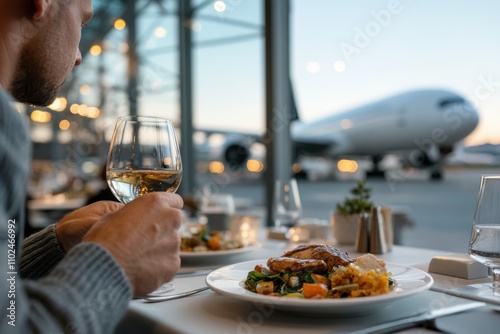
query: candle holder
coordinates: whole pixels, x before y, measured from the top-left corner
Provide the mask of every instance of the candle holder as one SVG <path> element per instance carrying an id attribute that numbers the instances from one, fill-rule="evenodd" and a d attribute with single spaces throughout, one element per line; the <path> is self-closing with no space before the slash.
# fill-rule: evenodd
<path id="1" fill-rule="evenodd" d="M 232 237 L 241 242 L 245 246 L 246 246 L 258 243 L 259 229 L 261 221 L 260 217 L 256 216 L 248 215 L 236 215 L 231 219 L 230 226 L 230 230 Z"/>

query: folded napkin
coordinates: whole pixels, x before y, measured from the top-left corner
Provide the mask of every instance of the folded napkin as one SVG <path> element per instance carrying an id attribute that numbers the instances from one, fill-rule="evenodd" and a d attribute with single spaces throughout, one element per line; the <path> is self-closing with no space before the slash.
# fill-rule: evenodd
<path id="1" fill-rule="evenodd" d="M 448 275 L 432 272 L 430 270 L 429 265 L 425 264 L 415 265 L 416 268 L 429 272 L 435 282 L 430 289 L 434 291 L 440 292 L 459 297 L 500 305 L 500 295 L 495 295 L 490 287 L 492 281 L 491 277 L 471 279 L 460 278 L 461 275 L 457 276 Z"/>

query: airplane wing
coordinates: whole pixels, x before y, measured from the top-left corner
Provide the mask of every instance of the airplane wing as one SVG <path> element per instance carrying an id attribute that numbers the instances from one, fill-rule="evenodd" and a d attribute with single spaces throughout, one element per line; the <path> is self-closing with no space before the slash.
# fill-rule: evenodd
<path id="1" fill-rule="evenodd" d="M 332 138 L 326 138 L 319 136 L 312 135 L 306 136 L 298 134 L 292 127 L 292 134 L 294 146 L 295 156 L 306 155 L 327 155 L 330 150 L 338 144 L 336 140 Z"/>
<path id="2" fill-rule="evenodd" d="M 258 141 L 261 142 L 264 135 L 253 132 L 234 131 L 230 130 L 222 129 L 198 128 L 200 129 L 195 129 L 194 132 L 203 133 L 208 137 L 215 134 L 216 135 L 222 135 L 230 138 L 233 137 L 243 137 L 248 138 L 254 141 Z"/>
<path id="3" fill-rule="evenodd" d="M 301 155 L 301 153 L 305 153 L 313 155 L 319 155 L 327 153 L 331 148 L 333 144 L 329 143 L 310 142 L 304 141 L 296 141 L 295 143 L 294 141 L 295 148 L 297 155 Z"/>

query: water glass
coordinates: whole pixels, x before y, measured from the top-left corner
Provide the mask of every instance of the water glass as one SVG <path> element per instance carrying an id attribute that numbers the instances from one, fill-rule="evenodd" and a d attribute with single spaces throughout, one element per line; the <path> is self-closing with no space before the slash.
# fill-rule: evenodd
<path id="1" fill-rule="evenodd" d="M 235 206 L 234 197 L 230 194 L 211 194 L 204 198 L 203 198 L 200 210 L 200 215 L 206 219 L 206 229 L 209 231 L 228 231 L 230 227 L 230 221 L 235 212 Z"/>
<path id="2" fill-rule="evenodd" d="M 275 183 L 274 212 L 274 217 L 275 227 L 280 228 L 288 228 L 296 225 L 301 217 L 302 213 L 302 208 L 297 184 L 296 180 L 292 178 L 293 179 L 277 180 Z"/>
<path id="3" fill-rule="evenodd" d="M 470 256 L 477 261 L 487 266 L 491 269 L 493 277 L 491 286 L 496 294 L 500 294 L 500 175 L 483 175 L 481 179 L 478 197 L 477 199 L 470 239 L 468 250 Z"/>

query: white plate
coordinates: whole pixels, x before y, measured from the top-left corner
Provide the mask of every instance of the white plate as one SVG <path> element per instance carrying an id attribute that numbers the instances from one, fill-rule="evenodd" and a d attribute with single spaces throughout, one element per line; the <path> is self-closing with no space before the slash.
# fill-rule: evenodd
<path id="1" fill-rule="evenodd" d="M 226 260 L 249 252 L 255 250 L 259 245 L 251 245 L 245 247 L 228 250 L 210 251 L 188 252 L 180 252 L 181 262 L 182 260 L 195 261 L 213 261 L 217 262 L 222 260 Z"/>
<path id="2" fill-rule="evenodd" d="M 268 259 L 238 263 L 223 267 L 212 272 L 206 277 L 206 283 L 213 290 L 218 293 L 241 300 L 264 305 L 280 310 L 299 314 L 320 316 L 329 315 L 358 315 L 371 313 L 381 309 L 396 300 L 416 294 L 429 289 L 433 283 L 432 277 L 423 271 L 412 267 L 388 263 L 386 265 L 396 282 L 396 286 L 394 290 L 386 294 L 376 296 L 342 299 L 304 299 L 300 298 L 269 296 L 257 294 L 246 289 L 244 285 L 248 272 L 253 270 L 256 264 L 266 264 Z"/>

